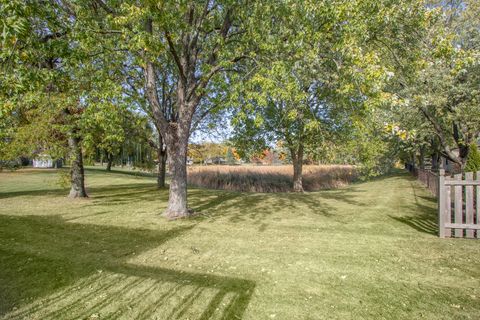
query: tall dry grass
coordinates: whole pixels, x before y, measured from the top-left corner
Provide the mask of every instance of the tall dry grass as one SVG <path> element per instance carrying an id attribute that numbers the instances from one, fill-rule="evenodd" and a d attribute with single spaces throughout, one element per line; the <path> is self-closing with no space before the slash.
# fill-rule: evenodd
<path id="1" fill-rule="evenodd" d="M 266 193 L 277 192 L 287 192 L 292 191 L 293 185 L 293 167 L 290 165 L 282 166 L 200 166 L 190 167 L 188 171 L 188 181 L 190 185 L 205 188 L 249 192 L 262 192 Z M 305 191 L 313 191 L 336 188 L 349 184 L 356 179 L 358 175 L 354 166 L 344 165 L 305 165 L 303 168 L 303 184 Z"/>

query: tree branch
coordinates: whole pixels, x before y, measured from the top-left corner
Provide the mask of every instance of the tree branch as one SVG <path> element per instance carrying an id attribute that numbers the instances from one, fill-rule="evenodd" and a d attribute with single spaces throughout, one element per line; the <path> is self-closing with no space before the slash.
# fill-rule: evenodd
<path id="1" fill-rule="evenodd" d="M 153 63 L 149 59 L 146 53 L 144 51 L 143 55 L 146 65 L 144 72 L 146 84 L 145 88 L 148 101 L 152 109 L 152 113 L 155 121 L 162 131 L 165 132 L 167 131 L 168 123 L 163 112 L 162 111 L 162 107 L 159 101 L 157 92 L 155 71 Z M 145 24 L 145 29 L 147 33 L 152 33 L 152 20 L 148 18 Z"/>
<path id="2" fill-rule="evenodd" d="M 180 77 L 181 77 L 184 82 L 186 82 L 186 78 L 187 80 L 185 73 L 181 60 L 176 50 L 170 34 L 168 31 L 165 31 L 165 35 L 169 46 L 169 49 L 179 70 Z"/>
<path id="3" fill-rule="evenodd" d="M 422 112 L 427 119 L 432 125 L 437 136 L 438 136 L 441 146 L 442 146 L 444 155 L 452 161 L 460 165 L 462 165 L 462 163 L 458 156 L 457 156 L 453 153 L 448 145 L 447 139 L 444 134 L 443 130 L 440 125 L 429 112 L 425 107 L 420 107 L 421 112 Z"/>
<path id="4" fill-rule="evenodd" d="M 106 3 L 101 0 L 94 0 L 94 2 L 100 6 L 103 10 L 110 14 L 115 15 L 117 14 L 116 11 L 115 11 L 109 7 Z"/>

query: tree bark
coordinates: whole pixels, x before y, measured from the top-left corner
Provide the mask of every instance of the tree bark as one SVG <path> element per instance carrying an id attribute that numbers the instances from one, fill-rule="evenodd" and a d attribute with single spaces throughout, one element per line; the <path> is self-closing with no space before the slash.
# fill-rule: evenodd
<path id="1" fill-rule="evenodd" d="M 303 185 L 303 178 L 302 174 L 303 168 L 303 145 L 300 145 L 296 153 L 292 148 L 291 153 L 291 154 L 293 165 L 293 191 L 296 192 L 304 192 Z"/>
<path id="2" fill-rule="evenodd" d="M 71 175 L 71 189 L 69 194 L 69 198 L 84 198 L 88 197 L 85 189 L 83 159 L 81 147 L 81 139 L 76 136 L 76 132 L 72 132 L 68 140 L 68 143 L 70 148 L 71 156 L 72 160 L 70 173 Z"/>
<path id="3" fill-rule="evenodd" d="M 187 169 L 186 165 L 189 133 L 188 130 L 188 126 L 185 126 L 185 123 L 170 123 L 166 136 L 166 142 L 169 168 L 171 175 L 171 180 L 170 184 L 168 206 L 163 215 L 171 219 L 174 219 L 188 216 L 190 213 L 188 209 L 187 194 Z"/>
<path id="4" fill-rule="evenodd" d="M 425 168 L 425 148 L 426 147 L 422 146 L 420 148 L 420 157 L 419 161 L 420 167 L 423 171 Z"/>
<path id="5" fill-rule="evenodd" d="M 440 161 L 440 154 L 438 152 L 434 152 L 431 156 L 432 162 L 432 170 L 438 170 L 440 167 L 439 163 Z"/>
<path id="6" fill-rule="evenodd" d="M 470 142 L 468 138 L 461 130 L 459 126 L 454 121 L 453 126 L 453 137 L 457 146 L 459 150 L 459 164 L 462 171 L 465 168 L 468 156 Z"/>
<path id="7" fill-rule="evenodd" d="M 429 112 L 427 108 L 421 107 L 419 108 L 425 117 L 432 125 L 436 135 L 437 135 L 442 150 L 442 154 L 447 158 L 458 165 L 463 168 L 465 164 L 464 165 L 464 160 L 462 160 L 461 156 L 457 156 L 451 149 L 447 137 L 448 131 L 443 129 L 443 128 L 436 118 Z M 458 147 L 460 148 L 459 141 L 459 135 L 458 128 L 454 122 L 453 127 L 453 137 Z"/>
<path id="8" fill-rule="evenodd" d="M 160 134 L 159 135 L 159 143 L 157 149 L 158 162 L 157 181 L 157 187 L 160 188 L 165 188 L 166 168 L 167 154 L 165 146 L 163 142 L 163 140 Z"/>
<path id="9" fill-rule="evenodd" d="M 171 177 L 168 206 L 164 214 L 168 218 L 184 217 L 189 215 L 187 199 L 187 170 L 186 166 L 188 143 L 193 116 L 199 104 L 212 77 L 225 69 L 224 62 L 234 65 L 246 56 L 241 55 L 230 60 L 221 60 L 219 52 L 221 45 L 214 45 L 209 52 L 201 52 L 209 49 L 202 44 L 202 34 L 207 35 L 202 29 L 205 20 L 209 13 L 208 1 L 203 13 L 196 20 L 193 8 L 185 18 L 192 31 L 182 32 L 180 39 L 174 38 L 168 29 L 163 29 L 167 47 L 175 66 L 177 78 L 175 107 L 173 112 L 169 112 L 165 100 L 160 101 L 158 94 L 157 82 L 158 78 L 156 73 L 155 66 L 146 51 L 142 53 L 145 61 L 144 71 L 145 79 L 145 93 L 151 109 L 151 115 L 157 127 L 161 132 L 167 148 L 168 161 Z M 232 18 L 231 20 L 232 8 L 226 8 L 223 22 L 218 34 L 227 43 L 231 36 Z M 145 21 L 145 30 L 148 34 L 153 35 L 153 21 L 148 17 Z M 205 66 L 209 66 L 209 71 L 199 72 Z"/>
<path id="10" fill-rule="evenodd" d="M 111 169 L 113 161 L 113 155 L 111 153 L 107 153 L 107 162 L 106 171 L 111 171 Z"/>

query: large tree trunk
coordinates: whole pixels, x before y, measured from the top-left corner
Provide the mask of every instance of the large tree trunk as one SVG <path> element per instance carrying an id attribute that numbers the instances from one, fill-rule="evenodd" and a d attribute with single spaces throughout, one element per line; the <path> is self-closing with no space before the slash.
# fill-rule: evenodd
<path id="1" fill-rule="evenodd" d="M 161 135 L 159 135 L 159 145 L 157 148 L 158 163 L 157 180 L 157 187 L 160 188 L 165 188 L 166 170 L 167 153 Z"/>
<path id="2" fill-rule="evenodd" d="M 296 192 L 302 192 L 304 191 L 303 186 L 303 179 L 302 175 L 303 165 L 303 145 L 300 145 L 297 151 L 293 150 L 292 148 L 291 153 L 291 154 L 293 165 L 293 191 Z"/>
<path id="3" fill-rule="evenodd" d="M 70 198 L 83 198 L 88 197 L 85 189 L 83 159 L 81 147 L 80 143 L 81 139 L 73 132 L 70 136 L 68 140 L 69 145 L 71 154 L 72 161 L 70 175 L 71 173 L 71 189 L 69 195 Z"/>
<path id="4" fill-rule="evenodd" d="M 185 124 L 170 123 L 166 137 L 166 141 L 168 157 L 168 163 L 171 176 L 171 180 L 170 184 L 168 206 L 163 215 L 169 218 L 172 219 L 189 216 L 189 213 L 187 199 L 187 170 L 186 165 L 188 142 L 189 135 L 188 128 Z"/>

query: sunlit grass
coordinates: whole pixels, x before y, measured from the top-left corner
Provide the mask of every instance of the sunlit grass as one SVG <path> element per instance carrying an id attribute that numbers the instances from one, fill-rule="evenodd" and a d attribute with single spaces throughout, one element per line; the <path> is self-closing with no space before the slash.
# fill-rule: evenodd
<path id="1" fill-rule="evenodd" d="M 89 199 L 72 201 L 65 197 L 68 192 L 57 185 L 58 175 L 50 169 L 0 173 L 0 318 L 13 319 L 347 319 L 477 319 L 480 312 L 480 246 L 477 240 L 436 238 L 435 202 L 419 184 L 406 175 L 397 175 L 335 190 L 297 194 L 289 193 L 261 194 L 193 189 L 189 191 L 190 207 L 200 214 L 188 220 L 167 221 L 159 215 L 165 208 L 169 190 L 157 190 L 154 178 L 96 171 L 87 171 Z"/>

